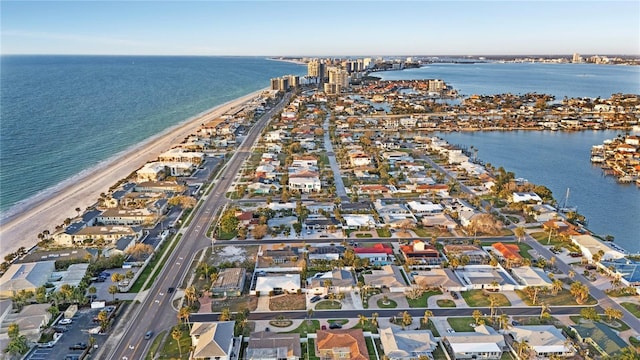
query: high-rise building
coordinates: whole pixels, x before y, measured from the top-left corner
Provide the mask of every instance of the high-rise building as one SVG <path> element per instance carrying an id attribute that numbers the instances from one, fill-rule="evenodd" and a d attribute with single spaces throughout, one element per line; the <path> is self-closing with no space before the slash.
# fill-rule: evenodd
<path id="1" fill-rule="evenodd" d="M 341 86 L 342 87 L 347 87 L 349 84 L 349 75 L 348 71 L 340 68 L 334 67 L 329 69 L 329 83 L 332 84 L 337 84 Z"/>
<path id="2" fill-rule="evenodd" d="M 572 62 L 575 63 L 581 63 L 583 61 L 581 56 L 579 55 L 581 54 L 575 53 L 573 55 Z"/>
<path id="3" fill-rule="evenodd" d="M 296 75 L 289 75 L 287 76 L 288 80 L 288 85 L 291 87 L 298 87 L 300 84 L 300 77 Z"/>

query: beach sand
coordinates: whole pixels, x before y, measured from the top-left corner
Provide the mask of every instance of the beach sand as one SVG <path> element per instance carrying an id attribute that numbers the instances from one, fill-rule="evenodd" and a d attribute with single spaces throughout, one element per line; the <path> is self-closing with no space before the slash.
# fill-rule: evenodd
<path id="1" fill-rule="evenodd" d="M 195 133 L 200 125 L 218 117 L 226 113 L 231 109 L 256 98 L 266 89 L 262 89 L 255 92 L 223 104 L 170 128 L 163 132 L 119 154 L 108 161 L 86 172 L 81 176 L 53 191 L 49 192 L 26 205 L 23 210 L 5 218 L 0 228 L 0 253 L 3 257 L 21 247 L 28 249 L 36 245 L 39 240 L 36 236 L 44 230 L 49 230 L 52 234 L 57 225 L 62 225 L 66 218 L 75 218 L 79 214 L 74 210 L 79 207 L 83 211 L 96 203 L 101 193 L 107 193 L 109 188 L 122 179 L 127 177 L 146 163 L 157 159 L 158 155 L 183 141 L 188 136 Z"/>

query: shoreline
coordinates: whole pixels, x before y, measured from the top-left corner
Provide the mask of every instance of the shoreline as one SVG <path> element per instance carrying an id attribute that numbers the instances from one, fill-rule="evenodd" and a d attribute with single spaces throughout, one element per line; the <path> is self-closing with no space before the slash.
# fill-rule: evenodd
<path id="1" fill-rule="evenodd" d="M 138 143 L 63 181 L 13 205 L 0 219 L 0 253 L 4 256 L 22 247 L 29 249 L 36 245 L 38 241 L 37 235 L 44 230 L 49 230 L 52 234 L 55 226 L 62 224 L 66 218 L 77 218 L 76 208 L 85 209 L 97 202 L 100 193 L 105 192 L 118 181 L 128 176 L 146 163 L 156 159 L 159 154 L 182 142 L 186 137 L 194 133 L 202 123 L 222 115 L 235 107 L 251 101 L 268 88 L 262 88 L 248 94 L 213 107 L 186 119 Z"/>

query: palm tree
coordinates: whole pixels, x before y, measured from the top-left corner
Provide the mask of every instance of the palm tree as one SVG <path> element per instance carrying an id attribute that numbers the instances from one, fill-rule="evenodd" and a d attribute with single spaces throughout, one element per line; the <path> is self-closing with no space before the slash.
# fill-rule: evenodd
<path id="1" fill-rule="evenodd" d="M 558 279 L 554 279 L 552 282 L 552 292 L 553 296 L 555 296 L 557 295 L 559 291 L 563 289 L 563 285 L 562 281 Z"/>
<path id="2" fill-rule="evenodd" d="M 428 310 L 425 310 L 423 317 L 423 322 L 425 326 L 427 326 L 429 322 L 430 317 L 434 316 L 432 311 L 427 309 Z"/>
<path id="3" fill-rule="evenodd" d="M 526 233 L 526 231 L 524 227 L 520 226 L 514 229 L 514 233 L 517 238 L 519 243 L 521 242 L 521 241 L 524 237 Z"/>
<path id="4" fill-rule="evenodd" d="M 115 285 L 111 285 L 108 287 L 108 291 L 112 296 L 112 301 L 115 301 L 115 295 L 118 291 L 118 287 Z"/>
<path id="5" fill-rule="evenodd" d="M 178 319 L 182 321 L 183 323 L 186 322 L 190 328 L 189 318 L 190 314 L 189 308 L 185 306 L 184 306 L 180 308 L 177 315 Z"/>
<path id="6" fill-rule="evenodd" d="M 550 310 L 549 306 L 545 303 L 543 302 L 539 305 L 541 305 L 540 320 L 549 316 L 550 316 L 549 310 Z"/>
<path id="7" fill-rule="evenodd" d="M 192 286 L 187 287 L 184 292 L 185 299 L 187 300 L 188 305 L 192 305 L 197 299 L 197 291 L 194 285 L 190 285 Z"/>
<path id="8" fill-rule="evenodd" d="M 223 308 L 221 312 L 219 317 L 219 321 L 230 321 L 232 317 L 231 316 L 231 312 L 229 308 Z"/>
<path id="9" fill-rule="evenodd" d="M 371 321 L 373 325 L 377 327 L 378 325 L 378 318 L 379 314 L 377 313 L 372 313 L 372 317 Z"/>
<path id="10" fill-rule="evenodd" d="M 177 342 L 179 349 L 180 358 L 182 358 L 180 340 L 182 336 L 182 332 L 178 326 L 175 326 L 172 331 L 171 334 L 172 338 Z"/>
<path id="11" fill-rule="evenodd" d="M 411 315 L 410 315 L 408 311 L 404 311 L 402 314 L 402 322 L 403 328 L 411 325 L 413 320 Z"/>
<path id="12" fill-rule="evenodd" d="M 472 316 L 476 324 L 479 324 L 479 322 L 482 317 L 482 313 L 479 309 L 476 309 L 472 312 Z"/>
<path id="13" fill-rule="evenodd" d="M 497 312 L 497 306 L 498 300 L 497 296 L 492 294 L 492 295 L 489 296 L 490 308 L 490 312 L 491 318 L 494 318 Z"/>
<path id="14" fill-rule="evenodd" d="M 309 308 L 307 311 L 307 324 L 310 325 L 311 323 L 311 319 L 313 315 L 314 311 L 313 309 Z"/>
<path id="15" fill-rule="evenodd" d="M 588 287 L 580 282 L 576 281 L 571 284 L 570 291 L 570 293 L 576 298 L 576 302 L 579 304 L 583 304 L 586 299 L 588 298 L 589 292 Z"/>
<path id="16" fill-rule="evenodd" d="M 498 317 L 499 326 L 501 329 L 506 330 L 509 326 L 509 317 L 507 314 L 503 313 Z"/>
<path id="17" fill-rule="evenodd" d="M 568 273 L 568 277 L 571 279 L 573 279 L 575 275 L 576 274 L 574 270 L 570 270 Z"/>
<path id="18" fill-rule="evenodd" d="M 368 320 L 368 318 L 364 315 L 360 314 L 359 316 L 358 314 L 359 320 L 359 322 L 361 326 L 364 326 Z"/>

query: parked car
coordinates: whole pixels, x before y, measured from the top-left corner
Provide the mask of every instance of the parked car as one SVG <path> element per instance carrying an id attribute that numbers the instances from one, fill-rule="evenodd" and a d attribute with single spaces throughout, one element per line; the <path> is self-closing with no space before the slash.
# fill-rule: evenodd
<path id="1" fill-rule="evenodd" d="M 85 350 L 87 348 L 87 344 L 83 343 L 77 343 L 69 347 L 70 350 Z"/>
<path id="2" fill-rule="evenodd" d="M 455 330 L 451 329 L 452 328 L 447 328 L 447 332 L 450 333 L 455 333 Z"/>
<path id="3" fill-rule="evenodd" d="M 326 330 L 327 329 L 326 325 L 322 325 L 321 328 L 321 330 Z"/>
<path id="4" fill-rule="evenodd" d="M 340 323 L 332 322 L 329 326 L 330 329 L 341 329 L 342 327 L 342 325 Z"/>
<path id="5" fill-rule="evenodd" d="M 54 344 L 53 342 L 48 342 L 44 343 L 38 343 L 37 346 L 39 348 L 51 348 L 55 345 Z"/>
<path id="6" fill-rule="evenodd" d="M 323 298 L 321 296 L 317 295 L 313 297 L 310 300 L 311 303 L 314 303 L 319 301 Z"/>
<path id="7" fill-rule="evenodd" d="M 73 322 L 72 319 L 68 319 L 64 318 L 64 319 L 59 320 L 58 324 L 61 325 L 68 325 L 72 323 Z"/>

